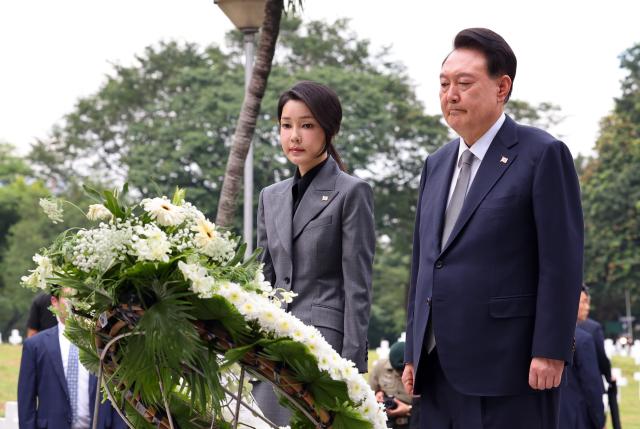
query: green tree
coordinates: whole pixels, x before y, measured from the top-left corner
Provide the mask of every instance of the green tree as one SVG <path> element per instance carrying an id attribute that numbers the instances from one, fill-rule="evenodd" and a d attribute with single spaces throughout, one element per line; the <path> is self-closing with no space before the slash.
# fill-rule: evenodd
<path id="1" fill-rule="evenodd" d="M 522 100 L 512 99 L 505 105 L 505 112 L 509 115 L 516 121 L 524 124 L 541 128 L 547 130 L 551 130 L 566 118 L 560 114 L 561 110 L 559 106 L 548 102 L 543 102 L 535 105 Z"/>
<path id="2" fill-rule="evenodd" d="M 242 45 L 240 35 L 233 31 L 228 38 L 230 46 L 226 51 L 214 46 L 202 49 L 190 44 L 164 43 L 146 49 L 133 67 L 117 67 L 104 85 L 92 96 L 82 99 L 49 138 L 39 142 L 30 156 L 40 173 L 62 184 L 91 177 L 101 181 L 127 180 L 135 191 L 144 194 L 158 191 L 168 195 L 176 185 L 187 189 L 187 197 L 212 217 L 218 204 L 225 163 L 243 95 Z M 343 126 L 336 144 L 350 170 L 369 181 L 375 192 L 377 232 L 389 242 L 387 252 L 397 252 L 398 256 L 381 259 L 397 265 L 388 268 L 398 272 L 391 284 L 379 284 L 376 300 L 386 292 L 408 284 L 408 260 L 400 256 L 409 254 L 420 170 L 426 155 L 444 143 L 448 134 L 439 117 L 426 115 L 402 65 L 388 60 L 386 52 L 373 53 L 367 40 L 360 39 L 348 29 L 348 20 L 340 20 L 334 23 L 312 22 L 303 25 L 300 19 L 290 18 L 282 20 L 278 47 L 255 131 L 255 187 L 259 189 L 291 175 L 293 171 L 281 152 L 275 118 L 276 105 L 279 94 L 298 80 L 311 79 L 328 84 L 340 95 L 344 110 Z M 404 317 L 397 317 L 394 326 L 404 325 Z M 382 264 L 376 264 L 378 274 L 387 270 Z M 378 275 L 382 282 L 390 276 Z"/>
<path id="3" fill-rule="evenodd" d="M 581 176 L 586 239 L 585 248 L 585 280 L 594 287 L 595 302 L 599 305 L 594 309 L 598 317 L 605 320 L 616 319 L 624 313 L 624 289 L 631 290 L 633 311 L 637 316 L 640 311 L 640 81 L 640 43 L 621 54 L 621 66 L 627 73 L 622 82 L 622 96 L 615 100 L 614 111 L 600 122 L 600 134 L 595 147 L 597 155 L 588 161 Z"/>

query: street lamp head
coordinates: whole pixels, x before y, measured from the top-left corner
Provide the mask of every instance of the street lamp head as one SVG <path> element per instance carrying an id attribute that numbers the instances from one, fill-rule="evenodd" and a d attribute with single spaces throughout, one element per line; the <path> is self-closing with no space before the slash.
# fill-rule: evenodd
<path id="1" fill-rule="evenodd" d="M 218 5 L 235 26 L 238 29 L 245 33 L 251 33 L 256 32 L 261 27 L 264 20 L 265 4 L 267 0 L 214 0 L 214 3 Z"/>

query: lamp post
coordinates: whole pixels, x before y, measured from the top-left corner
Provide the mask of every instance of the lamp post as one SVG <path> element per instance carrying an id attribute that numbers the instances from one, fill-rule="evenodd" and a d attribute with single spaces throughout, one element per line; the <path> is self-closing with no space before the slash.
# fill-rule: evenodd
<path id="1" fill-rule="evenodd" d="M 213 0 L 231 21 L 244 35 L 245 61 L 245 98 L 252 74 L 255 46 L 255 36 L 264 21 L 264 9 L 266 0 Z M 247 245 L 245 255 L 247 259 L 253 252 L 253 147 L 251 144 L 245 160 L 244 171 L 244 193 L 243 216 L 243 238 Z"/>

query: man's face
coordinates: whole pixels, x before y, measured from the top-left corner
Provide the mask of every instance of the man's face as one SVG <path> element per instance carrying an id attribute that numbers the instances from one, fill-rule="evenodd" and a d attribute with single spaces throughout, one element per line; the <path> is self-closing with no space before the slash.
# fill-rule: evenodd
<path id="1" fill-rule="evenodd" d="M 62 290 L 59 297 L 51 296 L 51 302 L 52 306 L 57 310 L 56 314 L 61 323 L 64 324 L 68 315 L 69 309 L 69 304 L 68 300 L 65 295 L 69 291 L 65 290 Z"/>
<path id="2" fill-rule="evenodd" d="M 585 292 L 581 292 L 579 304 L 578 315 L 578 319 L 579 321 L 583 321 L 587 319 L 589 314 L 590 308 L 590 297 Z"/>
<path id="3" fill-rule="evenodd" d="M 440 77 L 440 97 L 441 109 L 447 124 L 462 137 L 469 146 L 476 142 L 495 122 L 503 110 L 505 100 L 511 86 L 511 79 L 506 75 L 495 78 L 489 76 L 486 60 L 484 54 L 478 51 L 469 49 L 456 49 L 450 54 L 442 65 Z"/>

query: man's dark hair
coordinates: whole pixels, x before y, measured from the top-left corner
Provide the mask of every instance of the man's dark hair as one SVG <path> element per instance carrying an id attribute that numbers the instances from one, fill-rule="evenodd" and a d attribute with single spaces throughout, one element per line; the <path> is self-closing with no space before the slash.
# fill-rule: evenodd
<path id="1" fill-rule="evenodd" d="M 517 60 L 515 55 L 508 43 L 498 34 L 486 28 L 469 28 L 459 32 L 454 39 L 454 49 L 470 49 L 482 52 L 485 56 L 489 75 L 496 78 L 506 74 L 511 78 L 512 84 L 510 91 L 505 100 L 505 104 L 510 97 L 513 87 L 513 82 L 515 79 L 517 64 Z"/>
<path id="2" fill-rule="evenodd" d="M 590 294 L 589 290 L 590 288 L 584 282 L 581 286 L 581 291 L 585 293 L 588 297 Z"/>

